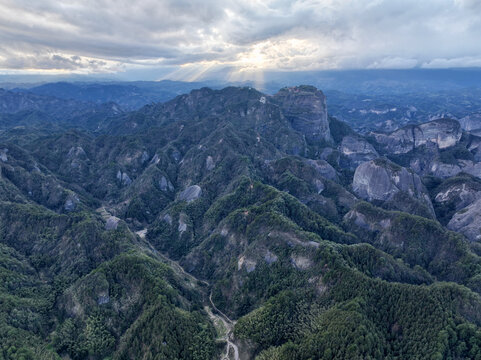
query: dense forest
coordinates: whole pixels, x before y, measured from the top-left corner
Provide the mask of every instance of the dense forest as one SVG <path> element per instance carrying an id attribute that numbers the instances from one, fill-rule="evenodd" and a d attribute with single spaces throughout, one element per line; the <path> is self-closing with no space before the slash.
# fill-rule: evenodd
<path id="1" fill-rule="evenodd" d="M 481 181 L 477 171 L 479 138 L 452 119 L 436 120 L 386 133 L 357 134 L 349 125 L 327 114 L 325 94 L 311 86 L 284 88 L 271 97 L 250 87 L 217 89 L 203 88 L 162 103 L 149 104 L 134 111 L 123 111 L 96 103 L 57 102 L 58 110 L 51 111 L 52 96 L 7 92 L 0 97 L 11 105 L 24 95 L 37 106 L 3 114 L 0 119 L 0 360 L 203 359 L 290 359 L 481 359 L 481 246 L 479 240 Z"/>

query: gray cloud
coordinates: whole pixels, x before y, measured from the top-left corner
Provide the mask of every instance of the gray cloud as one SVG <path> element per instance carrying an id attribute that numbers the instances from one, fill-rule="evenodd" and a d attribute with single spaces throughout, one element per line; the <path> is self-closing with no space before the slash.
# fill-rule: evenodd
<path id="1" fill-rule="evenodd" d="M 35 70 L 93 72 L 113 72 L 152 67 L 169 69 L 179 76 L 227 66 L 246 72 L 267 69 L 299 70 L 337 68 L 401 68 L 420 67 L 481 66 L 481 2 L 477 0 L 297 0 L 194 1 L 180 0 L 139 0 L 134 2 L 125 0 L 0 0 L 0 70 Z"/>

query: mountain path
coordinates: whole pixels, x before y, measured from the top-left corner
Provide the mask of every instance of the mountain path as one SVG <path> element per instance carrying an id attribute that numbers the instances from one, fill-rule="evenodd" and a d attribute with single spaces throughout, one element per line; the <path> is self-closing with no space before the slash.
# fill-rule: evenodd
<path id="1" fill-rule="evenodd" d="M 183 267 L 176 261 L 171 259 L 154 248 L 149 241 L 145 239 L 146 229 L 142 230 L 140 234 L 131 229 L 132 233 L 136 234 L 141 241 L 139 245 L 169 265 L 177 275 L 187 279 L 190 285 L 202 294 L 204 299 L 204 309 L 214 325 L 219 336 L 217 340 L 226 341 L 226 348 L 223 354 L 221 355 L 220 360 L 240 360 L 239 349 L 235 343 L 233 337 L 233 333 L 235 322 L 216 307 L 212 299 L 212 290 L 207 297 L 206 289 L 202 286 L 210 288 L 211 284 L 204 280 L 199 279 L 191 274 L 185 271 Z M 96 210 L 101 216 L 106 221 L 111 215 L 106 208 L 103 206 Z"/>

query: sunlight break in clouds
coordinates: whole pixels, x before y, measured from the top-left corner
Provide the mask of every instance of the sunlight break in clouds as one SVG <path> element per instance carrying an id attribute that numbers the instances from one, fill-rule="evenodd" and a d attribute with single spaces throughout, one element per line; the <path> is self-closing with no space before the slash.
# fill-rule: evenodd
<path id="1" fill-rule="evenodd" d="M 481 2 L 474 0 L 383 0 L 301 0 L 231 1 L 141 0 L 134 2 L 122 0 L 73 0 L 69 1 L 47 0 L 0 0 L 0 72 L 5 73 L 19 72 L 98 73 L 120 73 L 143 69 L 161 70 L 167 77 L 188 80 L 198 80 L 222 69 L 226 70 L 233 79 L 254 78 L 262 82 L 262 72 L 268 70 L 308 70 L 370 68 L 456 67 L 481 66 Z"/>

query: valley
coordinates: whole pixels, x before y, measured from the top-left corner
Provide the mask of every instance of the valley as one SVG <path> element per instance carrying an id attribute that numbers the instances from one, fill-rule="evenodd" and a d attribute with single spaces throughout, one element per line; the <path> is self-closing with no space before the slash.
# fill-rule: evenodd
<path id="1" fill-rule="evenodd" d="M 377 104 L 368 109 L 362 95 L 357 100 L 340 93 L 332 97 L 313 86 L 304 85 L 281 88 L 270 95 L 249 86 L 193 89 L 170 84 L 170 100 L 154 101 L 150 84 L 116 84 L 110 96 L 101 85 L 61 86 L 79 99 L 60 97 L 55 83 L 29 92 L 20 89 L 0 91 L 0 359 L 313 359 L 390 359 L 407 358 L 446 359 L 481 358 L 481 157 L 477 107 L 455 114 L 452 99 L 446 102 L 450 111 L 441 111 L 439 96 L 430 102 L 413 95 L 394 97 L 376 95 L 378 101 L 400 101 L 408 109 L 415 100 L 419 114 L 410 118 L 389 117 Z M 150 90 L 127 102 L 135 86 Z"/>

